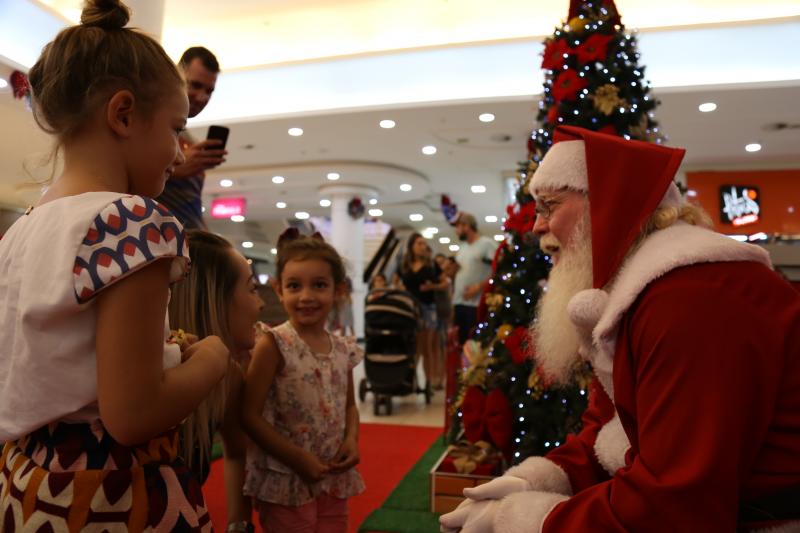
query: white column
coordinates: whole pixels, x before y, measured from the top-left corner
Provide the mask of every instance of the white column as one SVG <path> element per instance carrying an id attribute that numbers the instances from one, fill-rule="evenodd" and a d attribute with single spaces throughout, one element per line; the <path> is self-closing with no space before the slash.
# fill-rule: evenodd
<path id="1" fill-rule="evenodd" d="M 162 38 L 164 15 L 164 0 L 126 0 L 126 4 L 131 10 L 132 16 L 128 26 L 138 28 L 161 42 Z"/>
<path id="2" fill-rule="evenodd" d="M 328 185 L 320 188 L 320 194 L 331 200 L 331 243 L 345 261 L 346 267 L 353 284 L 353 291 L 352 295 L 355 333 L 359 338 L 364 336 L 364 302 L 367 290 L 362 278 L 365 264 L 364 251 L 364 216 L 354 220 L 348 213 L 348 204 L 355 197 L 359 197 L 366 208 L 368 199 L 377 195 L 377 191 L 368 187 L 349 185 Z"/>

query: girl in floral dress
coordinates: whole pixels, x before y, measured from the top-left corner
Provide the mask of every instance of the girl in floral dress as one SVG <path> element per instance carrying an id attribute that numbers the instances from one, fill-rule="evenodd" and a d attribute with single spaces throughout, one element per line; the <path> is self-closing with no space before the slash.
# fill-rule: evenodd
<path id="1" fill-rule="evenodd" d="M 362 478 L 354 468 L 358 461 L 358 414 L 354 397 L 352 369 L 364 355 L 353 339 L 333 335 L 326 330 L 326 318 L 345 285 L 344 265 L 337 252 L 319 237 L 302 236 L 290 229 L 282 235 L 278 243 L 277 292 L 290 320 L 269 330 L 258 340 L 247 372 L 243 405 L 243 424 L 255 445 L 248 455 L 244 493 L 255 498 L 262 527 L 272 533 L 291 531 L 347 532 L 347 499 L 365 490 Z"/>

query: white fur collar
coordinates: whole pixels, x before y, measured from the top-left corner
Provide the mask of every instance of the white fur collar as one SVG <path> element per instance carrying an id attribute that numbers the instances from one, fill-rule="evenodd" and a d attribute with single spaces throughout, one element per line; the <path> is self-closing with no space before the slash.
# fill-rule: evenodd
<path id="1" fill-rule="evenodd" d="M 676 268 L 700 263 L 715 262 L 754 261 L 771 267 L 768 252 L 755 245 L 740 243 L 720 234 L 678 221 L 674 226 L 653 233 L 642 245 L 636 253 L 627 259 L 607 292 L 595 289 L 580 292 L 571 299 L 568 309 L 572 321 L 588 335 L 591 330 L 591 347 L 584 347 L 584 356 L 592 363 L 598 377 L 612 400 L 614 396 L 611 377 L 619 322 L 626 311 L 648 284 Z"/>

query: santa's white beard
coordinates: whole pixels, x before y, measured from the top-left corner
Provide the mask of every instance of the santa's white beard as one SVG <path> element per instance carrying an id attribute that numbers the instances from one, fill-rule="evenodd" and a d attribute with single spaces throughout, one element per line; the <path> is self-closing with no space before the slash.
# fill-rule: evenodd
<path id="1" fill-rule="evenodd" d="M 565 249 L 559 245 L 561 257 L 549 274 L 547 292 L 543 294 L 537 307 L 536 320 L 530 327 L 530 334 L 534 340 L 536 361 L 547 377 L 559 383 L 564 383 L 569 380 L 575 363 L 579 358 L 578 350 L 581 342 L 581 335 L 569 318 L 567 306 L 572 297 L 579 292 L 592 288 L 592 260 L 590 228 L 588 212 L 575 228 L 569 248 Z"/>

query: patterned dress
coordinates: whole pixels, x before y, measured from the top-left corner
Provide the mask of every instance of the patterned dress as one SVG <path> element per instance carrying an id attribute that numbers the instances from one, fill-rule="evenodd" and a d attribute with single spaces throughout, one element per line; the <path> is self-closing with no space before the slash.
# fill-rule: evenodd
<path id="1" fill-rule="evenodd" d="M 211 523 L 197 482 L 178 456 L 178 436 L 175 428 L 134 448 L 118 444 L 104 428 L 97 403 L 97 378 L 95 344 L 97 311 L 94 297 L 111 284 L 159 259 L 171 261 L 171 280 L 181 279 L 188 265 L 188 252 L 182 226 L 167 210 L 150 198 L 98 191 L 57 199 L 27 212 L 9 229 L 0 244 L 0 442 L 6 441 L 0 460 L 0 532 L 150 531 L 212 531 Z M 166 343 L 170 329 L 165 315 L 163 362 L 164 369 L 180 364 L 180 347 Z"/>
<path id="2" fill-rule="evenodd" d="M 284 367 L 277 373 L 262 412 L 263 416 L 277 431 L 294 444 L 314 454 L 324 463 L 332 460 L 343 441 L 345 432 L 348 377 L 351 370 L 363 357 L 363 352 L 354 339 L 331 335 L 332 351 L 328 354 L 315 353 L 299 335 L 288 321 L 268 331 L 273 334 L 284 361 Z M 307 483 L 290 468 L 254 445 L 247 455 L 247 473 L 243 492 L 261 501 L 289 506 L 300 506 L 312 501 L 324 493 L 337 498 L 347 499 L 364 491 L 363 480 L 355 468 L 339 474 L 329 475 L 314 484 Z"/>

